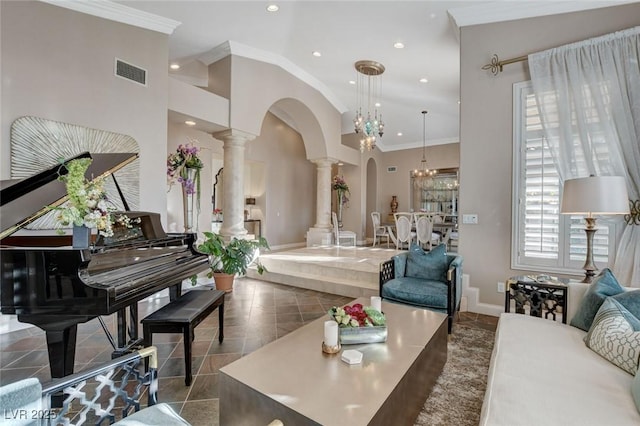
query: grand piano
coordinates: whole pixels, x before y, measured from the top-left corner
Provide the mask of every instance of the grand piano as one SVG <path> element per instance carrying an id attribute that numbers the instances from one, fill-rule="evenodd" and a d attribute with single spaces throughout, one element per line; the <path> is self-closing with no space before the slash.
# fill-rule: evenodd
<path id="1" fill-rule="evenodd" d="M 116 241 L 97 240 L 89 249 L 73 249 L 69 237 L 50 236 L 44 237 L 17 236 L 13 234 L 50 210 L 49 206 L 61 205 L 66 199 L 66 188 L 58 177 L 67 173 L 65 165 L 73 159 L 91 157 L 92 161 L 86 176 L 103 177 L 110 175 L 115 180 L 113 173 L 137 158 L 137 154 L 96 154 L 82 153 L 35 175 L 19 181 L 2 181 L 0 192 L 0 310 L 2 314 L 16 314 L 18 321 L 35 325 L 46 332 L 51 377 L 58 378 L 73 373 L 75 353 L 77 325 L 98 317 L 114 349 L 113 356 L 122 355 L 143 342 L 138 336 L 137 302 L 168 287 L 172 298 L 179 297 L 181 281 L 207 269 L 208 257 L 194 250 L 195 234 L 166 234 L 162 227 L 157 213 L 123 211 L 125 215 L 139 219 L 135 229 Z M 100 316 L 108 315 L 117 313 L 117 344 Z M 116 181 L 116 185 L 127 211 L 126 201 Z"/>

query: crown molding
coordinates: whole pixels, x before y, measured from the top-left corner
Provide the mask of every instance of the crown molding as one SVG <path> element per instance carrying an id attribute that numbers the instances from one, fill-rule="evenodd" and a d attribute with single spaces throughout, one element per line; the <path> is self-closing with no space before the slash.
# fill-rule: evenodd
<path id="1" fill-rule="evenodd" d="M 146 29 L 170 35 L 182 23 L 178 21 L 142 11 L 107 0 L 94 0 L 90 1 L 82 0 L 39 0 L 42 2 L 110 20 Z"/>
<path id="2" fill-rule="evenodd" d="M 278 66 L 287 72 L 310 86 L 322 94 L 340 114 L 349 111 L 346 105 L 323 83 L 315 77 L 292 62 L 280 55 L 230 40 L 221 44 L 199 56 L 198 59 L 208 66 L 227 56 L 232 55 L 246 58 Z"/>
<path id="3" fill-rule="evenodd" d="M 401 144 L 394 144 L 392 145 L 386 144 L 382 141 L 376 141 L 376 147 L 380 149 L 381 152 L 387 152 L 404 150 L 418 148 L 422 148 L 422 142 L 413 142 Z M 429 140 L 428 144 L 426 144 L 426 148 L 433 146 L 440 145 L 455 143 L 459 143 L 459 138 L 440 138 L 442 139 Z"/>
<path id="4" fill-rule="evenodd" d="M 582 11 L 637 2 L 637 0 L 566 0 L 564 1 L 497 1 L 449 9 L 447 13 L 454 30 L 457 34 L 462 27 L 537 17 Z"/>

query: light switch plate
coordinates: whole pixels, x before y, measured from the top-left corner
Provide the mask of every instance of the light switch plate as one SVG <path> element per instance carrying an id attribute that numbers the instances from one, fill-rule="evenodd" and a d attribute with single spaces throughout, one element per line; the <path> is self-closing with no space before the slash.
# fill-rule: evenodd
<path id="1" fill-rule="evenodd" d="M 463 224 L 478 224 L 478 215 L 476 214 L 464 214 L 463 217 Z"/>

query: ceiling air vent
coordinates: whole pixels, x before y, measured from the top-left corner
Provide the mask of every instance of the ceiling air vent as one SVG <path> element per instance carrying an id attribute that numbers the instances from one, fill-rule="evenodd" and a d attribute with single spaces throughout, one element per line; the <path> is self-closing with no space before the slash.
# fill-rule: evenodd
<path id="1" fill-rule="evenodd" d="M 129 80 L 142 85 L 146 87 L 146 76 L 147 72 L 146 70 L 128 63 L 116 58 L 115 71 L 116 76 Z"/>

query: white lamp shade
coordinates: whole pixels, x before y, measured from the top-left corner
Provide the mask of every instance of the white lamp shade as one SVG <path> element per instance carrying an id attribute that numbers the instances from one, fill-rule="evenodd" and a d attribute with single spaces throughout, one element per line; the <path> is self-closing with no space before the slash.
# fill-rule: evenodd
<path id="1" fill-rule="evenodd" d="M 563 193 L 561 205 L 561 213 L 566 214 L 583 214 L 590 215 L 595 214 L 602 215 L 625 214 L 629 214 L 629 204 L 625 178 L 618 176 L 593 176 L 584 178 L 571 179 L 564 181 Z"/>

